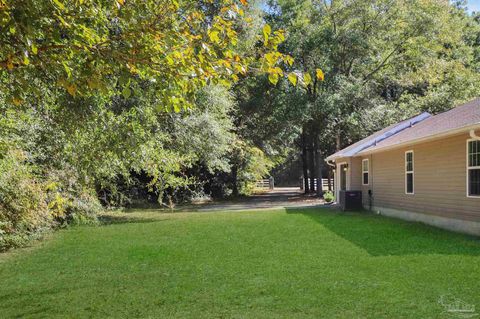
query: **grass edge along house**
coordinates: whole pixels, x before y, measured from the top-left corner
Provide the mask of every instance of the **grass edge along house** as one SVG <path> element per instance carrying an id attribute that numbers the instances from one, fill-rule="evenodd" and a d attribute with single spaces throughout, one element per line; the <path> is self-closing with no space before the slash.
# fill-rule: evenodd
<path id="1" fill-rule="evenodd" d="M 476 235 L 480 235 L 480 98 L 436 115 L 425 113 L 392 125 L 371 135 L 366 138 L 335 153 L 326 158 L 328 163 L 335 166 L 335 194 L 338 199 L 341 191 L 361 191 L 363 207 L 385 215 L 420 222 L 455 231 Z"/>

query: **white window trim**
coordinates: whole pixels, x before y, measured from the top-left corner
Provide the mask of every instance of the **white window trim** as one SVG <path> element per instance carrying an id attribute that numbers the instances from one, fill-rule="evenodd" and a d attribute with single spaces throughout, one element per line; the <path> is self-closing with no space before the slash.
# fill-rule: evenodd
<path id="1" fill-rule="evenodd" d="M 476 139 L 467 139 L 466 144 L 466 194 L 467 198 L 475 198 L 480 199 L 480 195 L 470 195 L 469 192 L 469 171 L 475 169 L 480 169 L 480 166 L 474 166 L 470 167 L 469 164 L 469 143 L 473 141 L 479 141 Z"/>
<path id="2" fill-rule="evenodd" d="M 362 185 L 365 186 L 369 185 L 370 178 L 369 169 L 370 168 L 369 163 L 369 159 L 363 159 L 362 162 Z M 367 182 L 365 185 L 364 180 L 364 174 L 367 173 L 368 175 Z M 367 169 L 365 172 L 364 169 L 364 162 L 367 162 Z"/>
<path id="3" fill-rule="evenodd" d="M 404 157 L 404 161 L 405 181 L 405 194 L 408 195 L 414 195 L 415 193 L 415 169 L 414 152 L 413 150 L 409 150 L 405 152 Z M 407 192 L 407 177 L 410 172 L 412 175 L 412 191 L 411 193 Z M 413 170 L 409 171 L 407 171 L 407 154 L 410 153 L 412 154 L 412 162 Z"/>

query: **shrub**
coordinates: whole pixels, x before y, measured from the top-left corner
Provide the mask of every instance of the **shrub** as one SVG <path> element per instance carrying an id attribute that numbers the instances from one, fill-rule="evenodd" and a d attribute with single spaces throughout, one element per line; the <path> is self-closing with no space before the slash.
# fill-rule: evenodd
<path id="1" fill-rule="evenodd" d="M 49 182 L 46 187 L 48 195 L 48 205 L 50 212 L 59 226 L 86 224 L 97 224 L 97 214 L 103 209 L 94 190 L 82 186 L 79 182 L 76 173 L 72 170 L 65 169 L 63 170 L 51 170 L 48 175 Z"/>
<path id="2" fill-rule="evenodd" d="M 40 234 L 49 229 L 52 224 L 52 217 L 49 213 L 46 198 L 46 194 L 41 183 L 37 180 L 32 172 L 32 167 L 26 162 L 26 158 L 23 152 L 10 150 L 4 156 L 0 158 L 0 251 L 25 244 L 33 237 L 38 237 Z"/>
<path id="3" fill-rule="evenodd" d="M 90 192 L 85 191 L 73 198 L 66 212 L 66 223 L 72 225 L 94 225 L 98 223 L 97 217 L 103 208 L 96 196 L 96 195 Z"/>
<path id="4" fill-rule="evenodd" d="M 80 186 L 72 170 L 52 171 L 45 177 L 50 182 L 43 182 L 34 173 L 35 166 L 28 162 L 24 152 L 17 150 L 9 150 L 0 160 L 0 252 L 11 248 L 23 246 L 33 239 L 39 238 L 46 232 L 54 227 L 83 224 L 97 224 L 97 215 L 102 209 L 95 192 Z"/>
<path id="5" fill-rule="evenodd" d="M 323 197 L 325 201 L 325 202 L 330 203 L 334 201 L 335 200 L 335 196 L 334 196 L 333 192 L 329 191 L 326 191 L 323 196 Z"/>

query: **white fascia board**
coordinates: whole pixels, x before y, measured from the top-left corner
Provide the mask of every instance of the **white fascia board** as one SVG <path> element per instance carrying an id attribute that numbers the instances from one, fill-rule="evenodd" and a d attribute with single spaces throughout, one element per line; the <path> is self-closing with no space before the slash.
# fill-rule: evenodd
<path id="1" fill-rule="evenodd" d="M 392 145 L 371 150 L 367 149 L 360 152 L 357 155 L 361 156 L 390 150 L 407 146 L 417 144 L 434 140 L 455 135 L 463 133 L 469 133 L 470 130 L 475 130 L 480 129 L 480 122 L 475 124 L 451 130 L 436 134 L 434 134 L 420 138 Z"/>

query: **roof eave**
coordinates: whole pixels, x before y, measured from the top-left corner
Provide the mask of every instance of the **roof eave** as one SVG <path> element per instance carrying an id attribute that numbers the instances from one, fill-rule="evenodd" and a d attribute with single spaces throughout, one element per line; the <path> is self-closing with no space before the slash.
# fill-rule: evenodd
<path id="1" fill-rule="evenodd" d="M 356 155 L 351 156 L 353 155 L 341 154 L 342 153 L 338 154 L 335 153 L 331 155 L 326 158 L 325 157 L 325 161 L 333 161 L 340 158 L 347 158 L 355 156 Z"/>
<path id="2" fill-rule="evenodd" d="M 382 147 L 372 150 L 366 149 L 354 155 L 356 156 L 361 156 L 386 151 L 411 145 L 417 144 L 434 140 L 454 135 L 468 132 L 473 129 L 474 130 L 480 129 L 480 122 L 452 130 L 445 131 L 441 133 L 434 134 L 424 137 L 396 144 L 389 146 Z"/>
<path id="3" fill-rule="evenodd" d="M 342 156 L 335 155 L 331 155 L 329 156 L 324 160 L 328 162 L 329 161 L 334 161 L 336 159 L 341 157 Z"/>

